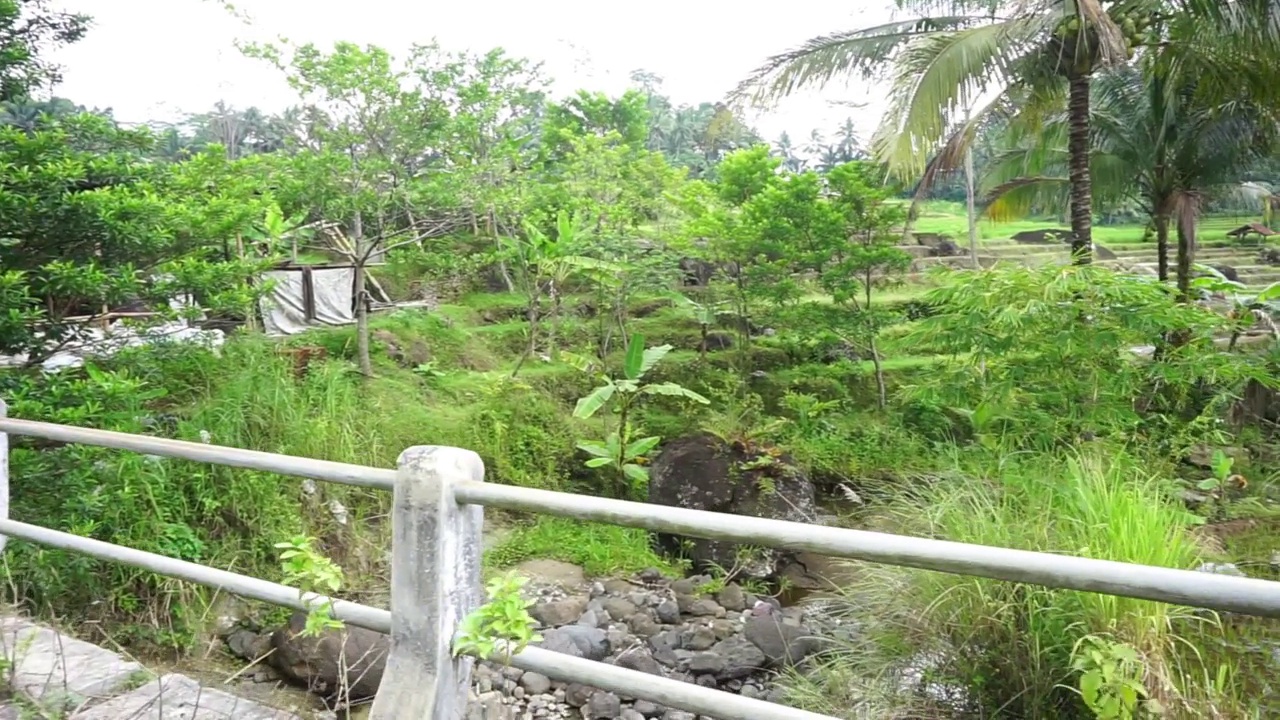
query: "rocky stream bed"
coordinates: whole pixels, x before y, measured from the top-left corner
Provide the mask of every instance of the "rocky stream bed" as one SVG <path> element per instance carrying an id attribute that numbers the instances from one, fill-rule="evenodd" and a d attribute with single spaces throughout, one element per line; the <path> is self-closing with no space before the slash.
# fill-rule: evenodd
<path id="1" fill-rule="evenodd" d="M 803 664 L 826 641 L 840 637 L 841 625 L 806 606 L 783 607 L 772 597 L 758 597 L 734 584 L 716 583 L 708 576 L 695 576 L 673 581 L 654 569 L 629 578 L 588 582 L 578 567 L 551 561 L 534 561 L 519 569 L 534 581 L 529 588 L 537 601 L 529 610 L 541 627 L 541 648 L 747 696 L 783 703 L 783 691 L 773 683 L 778 671 Z M 260 629 L 233 617 L 224 618 L 222 638 L 231 654 L 256 663 L 242 674 L 242 683 L 277 683 L 284 680 L 326 699 L 328 706 L 358 705 L 372 697 L 380 681 L 389 641 L 384 635 L 351 627 L 315 638 L 297 637 L 303 617 L 295 614 L 290 628 Z M 473 673 L 473 695 L 469 713 L 470 720 L 507 720 L 552 718 L 696 720 L 692 714 L 577 684 L 554 681 L 540 674 L 484 662 Z"/>

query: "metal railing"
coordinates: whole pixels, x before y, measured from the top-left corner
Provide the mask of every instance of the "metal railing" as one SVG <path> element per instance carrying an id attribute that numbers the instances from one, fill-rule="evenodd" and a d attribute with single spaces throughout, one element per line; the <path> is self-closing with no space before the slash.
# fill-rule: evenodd
<path id="1" fill-rule="evenodd" d="M 481 562 L 483 506 L 530 512 L 724 541 L 740 542 L 937 571 L 1138 598 L 1280 619 L 1280 582 L 749 517 L 485 483 L 483 461 L 473 452 L 456 448 L 418 445 L 402 452 L 395 471 L 212 445 L 8 418 L 0 400 L 0 536 L 11 537 L 126 564 L 280 606 L 306 610 L 328 599 L 272 582 L 8 519 L 7 433 L 91 445 L 393 491 L 390 611 L 341 600 L 333 600 L 333 613 L 341 621 L 391 635 L 391 653 L 370 715 L 375 720 L 410 718 L 454 719 L 464 717 L 474 657 L 452 657 L 451 644 L 459 620 L 482 603 Z M 524 670 L 724 720 L 834 720 L 829 717 L 611 665 L 528 647 L 509 661 Z"/>

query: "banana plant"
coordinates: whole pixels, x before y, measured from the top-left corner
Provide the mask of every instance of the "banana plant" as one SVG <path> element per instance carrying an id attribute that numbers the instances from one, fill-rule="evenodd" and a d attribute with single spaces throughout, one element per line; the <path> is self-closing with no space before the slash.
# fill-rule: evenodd
<path id="1" fill-rule="evenodd" d="M 622 369 L 622 377 L 616 378 L 601 373 L 601 384 L 578 400 L 573 415 L 580 419 L 590 419 L 606 406 L 613 405 L 618 416 L 617 426 L 601 440 L 578 442 L 577 447 L 592 456 L 585 464 L 591 468 L 609 467 L 614 471 L 619 490 L 624 494 L 641 490 L 648 483 L 647 455 L 657 447 L 661 440 L 659 436 L 638 437 L 631 425 L 631 416 L 639 399 L 646 395 L 658 395 L 681 398 L 705 405 L 711 402 L 705 397 L 674 382 L 645 383 L 644 379 L 647 373 L 673 349 L 669 344 L 645 349 L 643 335 L 635 334 L 630 338 Z M 596 363 L 579 356 L 570 356 L 566 356 L 580 371 L 593 372 Z"/>
<path id="2" fill-rule="evenodd" d="M 700 327 L 699 360 L 705 361 L 708 348 L 708 337 L 710 328 L 716 324 L 720 316 L 733 314 L 725 309 L 729 301 L 709 301 L 701 303 L 681 293 L 673 293 L 671 298 L 688 310 Z"/>
<path id="3" fill-rule="evenodd" d="M 1280 282 L 1273 283 L 1252 296 L 1241 291 L 1247 288 L 1241 283 L 1229 280 L 1218 269 L 1205 265 L 1197 265 L 1196 268 L 1205 274 L 1192 280 L 1191 287 L 1208 296 L 1219 294 L 1229 299 L 1232 304 L 1229 314 L 1231 319 L 1237 323 L 1228 345 L 1228 350 L 1234 349 L 1241 335 L 1241 326 L 1249 322 L 1267 327 L 1273 339 L 1280 340 L 1280 331 L 1274 319 L 1280 315 Z"/>

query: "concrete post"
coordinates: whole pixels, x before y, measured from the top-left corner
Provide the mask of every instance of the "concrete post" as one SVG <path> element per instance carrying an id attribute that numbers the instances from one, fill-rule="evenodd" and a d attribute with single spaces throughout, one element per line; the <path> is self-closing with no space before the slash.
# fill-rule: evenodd
<path id="1" fill-rule="evenodd" d="M 450 646 L 460 621 L 483 602 L 481 566 L 483 507 L 459 504 L 454 497 L 452 484 L 459 481 L 483 482 L 484 466 L 476 453 L 452 447 L 414 446 L 401 453 L 394 490 L 391 584 L 391 653 L 371 712 L 371 720 L 461 720 L 465 717 L 473 658 L 453 658 Z"/>

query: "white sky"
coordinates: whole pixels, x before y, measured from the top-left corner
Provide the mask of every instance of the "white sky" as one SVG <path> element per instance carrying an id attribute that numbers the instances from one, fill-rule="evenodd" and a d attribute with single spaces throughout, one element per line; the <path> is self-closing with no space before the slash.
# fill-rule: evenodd
<path id="1" fill-rule="evenodd" d="M 218 3 L 207 0 L 60 0 L 65 9 L 94 16 L 95 23 L 85 39 L 53 56 L 64 66 L 64 83 L 54 92 L 87 106 L 112 107 L 120 121 L 173 120 L 185 113 L 207 111 L 219 98 L 240 109 L 252 105 L 273 113 L 293 103 L 294 97 L 273 67 L 241 57 L 234 40 L 270 40 L 283 35 L 293 42 L 314 42 L 326 46 L 338 40 L 375 44 L 399 53 L 413 43 L 437 39 L 445 48 L 483 51 L 499 45 L 511 54 L 543 62 L 559 94 L 583 87 L 617 94 L 626 87 L 630 71 L 643 68 L 664 78 L 663 91 L 679 104 L 718 100 L 766 57 L 823 33 L 875 25 L 891 19 L 890 0 L 791 0 L 773 5 L 768 12 L 747 12 L 744 5 L 723 0 L 658 0 L 621 6 L 583 0 L 359 0 L 237 0 L 236 7 L 254 19 L 251 27 L 230 16 Z M 865 141 L 875 128 L 884 105 L 883 90 L 857 83 L 787 100 L 777 110 L 750 120 L 771 141 L 786 129 L 799 146 L 816 126 L 830 138 L 845 117 L 853 117 Z M 868 103 L 860 109 L 834 105 L 832 101 Z"/>

